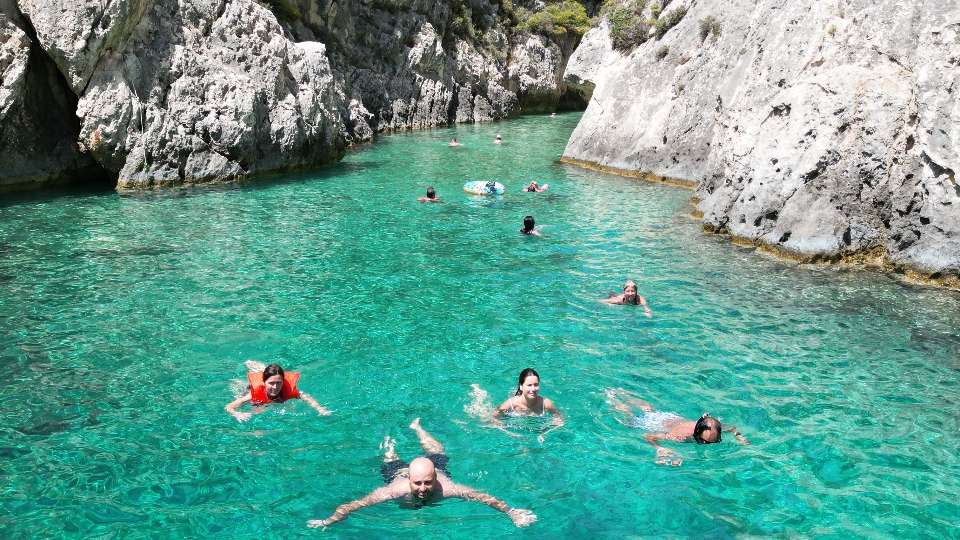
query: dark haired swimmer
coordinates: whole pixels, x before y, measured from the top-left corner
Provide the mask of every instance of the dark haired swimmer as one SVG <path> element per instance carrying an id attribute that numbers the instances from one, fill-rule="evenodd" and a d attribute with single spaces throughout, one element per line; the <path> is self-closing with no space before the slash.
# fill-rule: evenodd
<path id="1" fill-rule="evenodd" d="M 525 187 L 522 191 L 527 192 L 545 192 L 549 188 L 549 184 L 545 184 L 541 187 L 534 179 L 529 185 Z"/>
<path id="2" fill-rule="evenodd" d="M 542 235 L 535 227 L 535 221 L 533 217 L 529 215 L 524 217 L 523 222 L 523 226 L 520 230 L 520 233 L 525 235 L 541 237 Z"/>
<path id="3" fill-rule="evenodd" d="M 441 444 L 420 426 L 420 418 L 415 418 L 409 427 L 416 432 L 425 456 L 416 458 L 408 464 L 401 460 L 395 450 L 395 441 L 387 435 L 380 447 L 385 449 L 381 471 L 386 485 L 361 498 L 338 506 L 332 515 L 325 519 L 308 521 L 308 527 L 325 527 L 344 519 L 353 512 L 363 508 L 391 500 L 400 500 L 403 507 L 418 508 L 449 498 L 458 498 L 482 503 L 508 515 L 517 527 L 528 526 L 537 520 L 536 515 L 529 510 L 512 508 L 504 502 L 490 495 L 452 481 L 446 467 L 448 459 Z"/>
<path id="4" fill-rule="evenodd" d="M 249 412 L 241 412 L 236 410 L 245 403 L 249 402 L 257 408 L 254 412 L 259 413 L 266 409 L 262 406 L 272 403 L 281 403 L 289 399 L 302 399 L 322 416 L 331 415 L 330 411 L 315 401 L 311 396 L 296 387 L 300 376 L 298 372 L 286 372 L 277 364 L 271 364 L 264 367 L 261 371 L 254 369 L 248 372 L 249 391 L 225 406 L 225 410 L 237 420 L 243 423 L 251 418 L 253 413 Z M 258 368 L 260 364 L 253 361 L 247 361 L 248 368 Z"/>
<path id="5" fill-rule="evenodd" d="M 623 286 L 623 293 L 619 295 L 614 294 L 607 298 L 599 300 L 605 304 L 618 305 L 641 305 L 644 309 L 644 313 L 648 318 L 652 318 L 652 312 L 649 307 L 645 298 L 638 294 L 637 284 L 632 280 L 627 280 Z"/>
<path id="6" fill-rule="evenodd" d="M 532 368 L 524 368 L 518 378 L 518 384 L 515 394 L 500 405 L 492 414 L 494 423 L 498 428 L 504 429 L 499 418 L 504 415 L 525 416 L 543 416 L 549 412 L 552 416 L 552 426 L 538 436 L 538 441 L 543 443 L 547 433 L 563 426 L 565 422 L 559 410 L 551 400 L 539 395 L 540 383 L 540 375 Z"/>
<path id="7" fill-rule="evenodd" d="M 719 420 L 705 413 L 696 421 L 687 420 L 673 413 L 657 411 L 647 402 L 632 395 L 622 388 L 606 390 L 605 394 L 611 407 L 624 416 L 623 423 L 648 431 L 644 439 L 656 449 L 656 464 L 678 466 L 682 464 L 682 459 L 672 450 L 658 444 L 662 441 L 686 442 L 692 440 L 698 444 L 711 444 L 721 442 L 722 431 L 733 433 L 737 441 L 742 444 L 750 443 L 734 426 L 722 426 Z M 640 410 L 641 414 L 634 414 L 634 409 Z"/>
<path id="8" fill-rule="evenodd" d="M 439 198 L 436 194 L 434 187 L 431 186 L 427 188 L 425 197 L 419 197 L 417 200 L 422 203 L 425 202 L 440 202 Z"/>

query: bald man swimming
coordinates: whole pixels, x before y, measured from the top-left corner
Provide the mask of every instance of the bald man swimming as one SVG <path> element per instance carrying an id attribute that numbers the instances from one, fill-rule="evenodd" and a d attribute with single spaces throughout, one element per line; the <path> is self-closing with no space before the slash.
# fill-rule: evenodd
<path id="1" fill-rule="evenodd" d="M 490 495 L 453 482 L 450 478 L 446 466 L 448 459 L 441 444 L 420 426 L 420 419 L 416 418 L 409 426 L 417 435 L 425 456 L 416 458 L 408 464 L 401 460 L 395 450 L 395 440 L 388 436 L 384 438 L 382 447 L 385 451 L 381 472 L 387 485 L 373 491 L 364 497 L 338 506 L 332 515 L 326 519 L 308 521 L 308 527 L 325 527 L 344 519 L 351 513 L 365 507 L 400 498 L 403 507 L 418 508 L 450 497 L 480 502 L 508 515 L 517 527 L 528 526 L 537 520 L 536 516 L 529 510 L 512 508 L 504 502 Z"/>

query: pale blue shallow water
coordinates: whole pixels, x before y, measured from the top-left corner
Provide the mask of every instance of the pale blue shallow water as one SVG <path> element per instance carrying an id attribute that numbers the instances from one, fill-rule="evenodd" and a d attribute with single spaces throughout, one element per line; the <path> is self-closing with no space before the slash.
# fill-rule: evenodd
<path id="1" fill-rule="evenodd" d="M 0 203 L 0 446 L 0 530 L 4 537 L 136 538 L 387 537 L 424 538 L 743 537 L 957 537 L 960 524 L 960 295 L 903 285 L 885 274 L 796 267 L 775 261 L 704 234 L 688 214 L 689 191 L 591 172 L 555 163 L 579 115 L 572 114 L 385 137 L 321 172 L 252 185 L 132 194 L 99 193 L 11 197 Z M 405 427 L 415 415 L 446 445 L 454 478 L 538 513 L 536 525 L 519 531 L 502 515 L 477 504 L 456 501 L 413 512 L 389 503 L 362 511 L 324 532 L 304 528 L 306 519 L 326 517 L 336 505 L 379 486 L 377 445 L 385 433 L 397 437 L 401 456 L 417 455 L 416 439 Z M 741 429 L 754 444 L 674 445 L 686 461 L 680 468 L 657 467 L 640 431 L 619 424 L 605 403 L 602 390 L 616 385 L 637 392 L 659 408 L 692 417 L 706 410 Z M 527 365 L 540 370 L 544 391 L 567 415 L 567 426 L 540 445 L 528 430 L 521 440 L 484 427 L 465 411 L 472 382 L 503 400 Z M 287 403 L 240 425 L 222 411 L 247 358 L 278 362 L 303 372 L 302 386 L 336 414 L 320 418 L 301 402 Z M 638 280 L 656 315 L 649 321 L 637 308 L 601 306 L 596 300 L 617 289 L 626 276 Z M 491 178 L 504 182 L 509 192 L 499 199 L 474 198 L 460 191 L 464 180 Z M 516 232 L 528 212 L 542 225 L 545 238 L 525 238 Z M 431 184 L 447 202 L 424 206 L 413 201 Z M 552 184 L 547 194 L 518 192 L 533 176 Z M 445 144 L 455 133 L 466 146 L 450 150 Z M 508 141 L 501 148 L 490 144 L 497 131 Z"/>

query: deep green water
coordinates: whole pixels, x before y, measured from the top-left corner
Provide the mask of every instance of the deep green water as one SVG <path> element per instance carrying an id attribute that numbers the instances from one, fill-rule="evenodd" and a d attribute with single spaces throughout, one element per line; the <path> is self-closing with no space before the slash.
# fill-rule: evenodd
<path id="1" fill-rule="evenodd" d="M 0 526 L 4 538 L 271 537 L 413 538 L 756 537 L 960 537 L 960 295 L 903 285 L 884 274 L 794 267 L 709 237 L 687 216 L 689 192 L 556 164 L 577 114 L 386 137 L 323 172 L 250 185 L 117 195 L 113 193 L 10 197 L 0 203 Z M 416 416 L 447 446 L 453 477 L 539 514 L 535 526 L 516 531 L 507 518 L 481 505 L 457 501 L 413 512 L 388 504 L 362 511 L 325 532 L 305 529 L 306 519 L 326 517 L 336 505 L 378 487 L 378 441 L 390 433 L 407 459 L 417 454 L 416 438 L 405 426 Z M 674 445 L 686 462 L 679 468 L 658 467 L 640 432 L 619 424 L 604 403 L 603 389 L 617 385 L 632 390 L 662 409 L 693 417 L 706 410 L 741 429 L 754 444 Z M 539 369 L 544 391 L 567 415 L 568 425 L 539 444 L 532 435 L 518 440 L 484 427 L 466 412 L 470 383 L 479 383 L 499 401 L 509 394 L 522 367 Z M 319 418 L 302 402 L 287 403 L 240 425 L 222 411 L 248 358 L 279 362 L 303 372 L 302 386 L 336 414 Z M 601 306 L 596 300 L 617 289 L 625 277 L 637 279 L 655 314 L 650 321 L 637 308 Z M 460 190 L 465 179 L 503 181 L 509 192 L 499 200 L 471 197 Z M 516 232 L 528 212 L 542 225 L 545 238 L 524 238 Z M 413 201 L 431 184 L 447 202 L 428 206 Z M 547 194 L 518 192 L 531 177 L 550 182 Z M 454 133 L 466 144 L 457 150 L 445 146 Z M 490 144 L 497 131 L 508 141 L 501 148 Z"/>

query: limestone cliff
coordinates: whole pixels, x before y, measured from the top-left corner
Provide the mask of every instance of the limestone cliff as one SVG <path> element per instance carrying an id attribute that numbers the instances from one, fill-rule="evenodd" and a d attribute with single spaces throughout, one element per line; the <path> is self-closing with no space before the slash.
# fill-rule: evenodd
<path id="1" fill-rule="evenodd" d="M 315 166 L 338 159 L 347 144 L 370 139 L 375 132 L 491 120 L 528 110 L 553 108 L 567 99 L 561 73 L 580 36 L 552 40 L 534 33 L 517 31 L 509 8 L 482 0 L 440 2 L 380 0 L 345 2 L 313 0 L 0 0 L 0 66 L 3 77 L 0 93 L 0 184 L 27 183 L 76 176 L 91 169 L 114 179 L 119 188 L 141 188 L 195 182 L 232 181 L 261 173 Z"/>
<path id="2" fill-rule="evenodd" d="M 955 279 L 960 273 L 960 191 L 956 174 L 960 167 L 960 8 L 957 0 L 842 0 L 799 2 L 788 0 L 673 1 L 668 6 L 689 8 L 678 25 L 627 52 L 613 49 L 609 18 L 588 33 L 568 65 L 567 80 L 591 100 L 564 153 L 566 159 L 623 170 L 688 180 L 695 184 L 705 227 L 770 247 L 783 254 L 807 260 L 836 260 L 870 254 L 899 268 L 917 270 L 929 277 Z"/>

